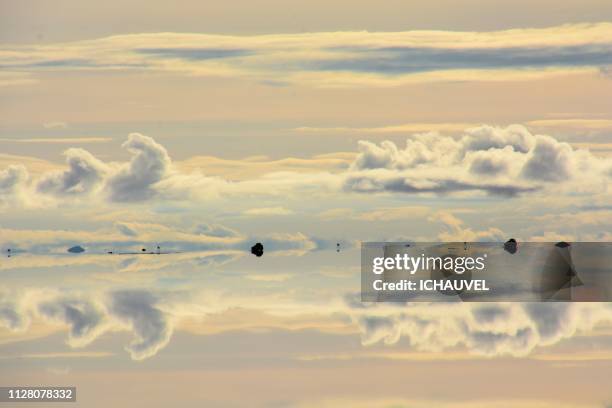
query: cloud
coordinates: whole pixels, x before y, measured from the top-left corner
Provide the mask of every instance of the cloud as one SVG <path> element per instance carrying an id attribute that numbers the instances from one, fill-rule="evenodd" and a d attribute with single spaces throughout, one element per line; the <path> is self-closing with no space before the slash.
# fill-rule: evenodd
<path id="1" fill-rule="evenodd" d="M 30 73 L 18 72 L 11 72 L 5 71 L 0 73 L 0 87 L 11 86 L 19 86 L 30 85 L 34 84 L 38 82 Z"/>
<path id="2" fill-rule="evenodd" d="M 0 171 L 0 207 L 5 206 L 18 206 L 28 204 L 28 196 L 26 191 L 28 187 L 29 174 L 24 165 L 10 165 L 5 169 Z"/>
<path id="3" fill-rule="evenodd" d="M 12 194 L 16 192 L 19 188 L 25 184 L 29 177 L 27 170 L 24 166 L 20 165 L 10 165 L 4 170 L 0 171 L 0 196 L 7 196 Z"/>
<path id="4" fill-rule="evenodd" d="M 443 224 L 446 230 L 437 235 L 439 240 L 445 242 L 476 242 L 481 241 L 498 242 L 506 240 L 506 234 L 498 228 L 492 227 L 482 231 L 475 231 L 472 229 L 465 226 L 463 221 L 458 218 L 451 213 L 446 211 L 440 211 L 431 215 L 428 219 L 433 222 L 439 222 Z"/>
<path id="5" fill-rule="evenodd" d="M 86 143 L 105 143 L 113 140 L 112 138 L 102 137 L 77 137 L 73 138 L 68 137 L 64 138 L 36 138 L 14 139 L 1 138 L 0 142 L 21 143 L 34 143 L 38 144 L 42 143 L 55 144 L 63 144 Z"/>
<path id="6" fill-rule="evenodd" d="M 538 347 L 548 346 L 575 335 L 591 330 L 598 325 L 612 321 L 612 308 L 606 303 L 595 304 L 583 303 L 499 303 L 483 305 L 477 303 L 443 304 L 411 303 L 404 305 L 390 305 L 379 304 L 371 308 L 364 308 L 347 303 L 351 311 L 350 315 L 360 328 L 363 345 L 371 345 L 381 342 L 388 345 L 393 345 L 403 338 L 417 351 L 440 351 L 462 347 L 475 354 L 494 356 L 525 356 Z"/>
<path id="7" fill-rule="evenodd" d="M 155 354 L 169 342 L 172 332 L 172 328 L 169 321 L 161 310 L 157 307 L 159 299 L 147 291 L 132 290 L 112 292 L 111 299 L 111 311 L 115 316 L 124 321 L 132 328 L 135 338 L 126 349 L 134 360 L 141 360 L 149 357 Z"/>
<path id="8" fill-rule="evenodd" d="M 22 329 L 22 323 L 28 315 L 37 316 L 39 322 L 55 324 L 60 323 L 68 325 L 68 345 L 74 348 L 87 346 L 106 332 L 128 330 L 133 333 L 134 339 L 126 348 L 133 360 L 142 360 L 155 354 L 168 343 L 172 333 L 172 327 L 166 312 L 161 310 L 163 302 L 175 302 L 170 294 L 166 294 L 164 298 L 145 290 L 123 290 L 104 292 L 90 290 L 86 294 L 62 294 L 46 288 L 20 292 L 20 300 L 23 306 L 19 311 L 13 307 L 9 308 L 6 301 L 0 298 L 0 322 L 14 331 Z"/>
<path id="9" fill-rule="evenodd" d="M 392 133 L 410 133 L 436 131 L 443 132 L 448 132 L 461 131 L 467 128 L 478 126 L 476 123 L 444 123 L 427 122 L 423 123 L 412 123 L 396 125 L 372 127 L 307 127 L 309 126 L 294 128 L 293 130 L 298 132 L 311 133 Z"/>
<path id="10" fill-rule="evenodd" d="M 608 130 L 612 129 L 612 120 L 608 119 L 596 119 L 574 118 L 568 119 L 551 119 L 533 120 L 525 123 L 531 127 L 544 128 L 548 128 L 571 129 L 575 131 L 578 131 L 586 129 L 591 130 Z"/>
<path id="11" fill-rule="evenodd" d="M 29 322 L 27 318 L 20 312 L 15 304 L 3 300 L 0 304 L 0 327 L 5 327 L 10 330 L 15 331 L 22 330 L 26 328 Z"/>
<path id="12" fill-rule="evenodd" d="M 201 171 L 208 175 L 215 176 L 220 176 L 230 180 L 244 180 L 262 176 L 266 174 L 282 172 L 303 173 L 323 171 L 336 172 L 346 170 L 356 154 L 352 152 L 333 152 L 335 153 L 322 154 L 307 158 L 300 158 L 290 157 L 273 160 L 266 157 L 247 157 L 239 159 L 229 159 L 211 156 L 195 156 L 175 163 L 176 167 L 185 172 Z"/>
<path id="13" fill-rule="evenodd" d="M 70 148 L 64 153 L 66 157 L 66 162 L 68 166 L 68 170 L 52 173 L 44 176 L 38 183 L 37 190 L 43 193 L 48 193 L 58 195 L 79 195 L 89 193 L 99 186 L 105 177 L 109 172 L 109 167 L 104 163 L 85 150 L 77 148 Z"/>
<path id="14" fill-rule="evenodd" d="M 28 73 L 44 71 L 99 70 L 124 71 L 128 70 L 149 71 L 176 74 L 242 78 L 268 84 L 296 84 L 318 86 L 395 86 L 412 82 L 462 80 L 481 81 L 521 80 L 537 77 L 585 72 L 600 76 L 612 62 L 612 23 L 578 24 L 536 29 L 520 29 L 491 32 L 414 31 L 398 32 L 345 32 L 236 36 L 180 33 L 149 33 L 113 36 L 99 39 L 58 44 L 12 46 L 0 53 L 0 64 L 6 69 Z M 12 78 L 7 83 L 27 80 Z"/>
<path id="15" fill-rule="evenodd" d="M 232 229 L 219 224 L 201 224 L 196 226 L 193 233 L 204 235 L 223 238 L 234 237 L 241 235 L 236 231 Z"/>
<path id="16" fill-rule="evenodd" d="M 555 185 L 566 185 L 568 191 L 574 188 L 598 190 L 602 191 L 608 159 L 594 156 L 587 150 L 575 150 L 568 144 L 545 135 L 534 135 L 522 125 L 513 125 L 503 128 L 484 125 L 474 128 L 466 129 L 459 138 L 453 138 L 435 133 L 417 134 L 407 139 L 405 147 L 401 148 L 391 141 L 384 141 L 378 144 L 367 141 L 359 141 L 359 153 L 345 179 L 344 187 L 346 191 L 371 192 L 437 193 L 443 194 L 457 192 L 479 191 L 495 195 L 511 196 L 545 189 Z"/>
<path id="17" fill-rule="evenodd" d="M 285 215 L 289 215 L 294 213 L 290 210 L 283 207 L 263 207 L 261 208 L 253 208 L 243 211 L 242 215 L 243 214 L 249 216 L 266 216 Z"/>
<path id="18" fill-rule="evenodd" d="M 480 43 L 477 47 L 467 43 L 459 47 L 445 46 L 431 46 L 399 45 L 384 47 L 367 45 L 363 46 L 356 45 L 340 48 L 349 55 L 343 59 L 332 58 L 315 62 L 313 69 L 339 71 L 377 72 L 391 74 L 417 73 L 435 71 L 470 69 L 495 69 L 519 67 L 523 68 L 560 67 L 570 67 L 590 65 L 598 66 L 612 62 L 609 52 L 610 45 L 590 44 L 550 47 L 536 46 L 530 47 L 513 46 L 499 47 L 483 47 Z"/>
<path id="19" fill-rule="evenodd" d="M 128 236 L 129 237 L 134 237 L 138 236 L 138 234 L 137 230 L 128 224 L 127 223 L 117 222 L 119 223 L 115 223 L 116 228 L 124 235 Z"/>
<path id="20" fill-rule="evenodd" d="M 310 399 L 298 402 L 289 406 L 293 408 L 303 408 L 315 406 L 322 408 L 337 408 L 350 406 L 356 408 L 384 408 L 395 407 L 428 408 L 432 407 L 443 408 L 487 408 L 491 407 L 502 408 L 609 408 L 600 404 L 588 403 L 581 403 L 561 401 L 554 397 L 548 400 L 538 399 L 523 399 L 513 398 L 509 399 L 495 398 L 473 398 L 466 400 L 456 400 L 440 398 L 423 399 L 415 398 L 410 399 L 398 397 L 390 397 L 372 398 L 364 397 L 356 398 L 347 397 L 343 398 L 332 398 Z"/>
<path id="21" fill-rule="evenodd" d="M 38 305 L 38 311 L 42 316 L 52 320 L 59 320 L 69 325 L 69 338 L 68 343 L 74 347 L 82 347 L 92 342 L 104 329 L 102 325 L 103 321 L 103 312 L 90 301 L 79 299 L 55 299 L 51 301 L 44 302 Z"/>
<path id="22" fill-rule="evenodd" d="M 162 180 L 170 172 L 171 161 L 166 149 L 151 138 L 137 133 L 131 133 L 122 147 L 126 148 L 133 156 L 130 162 L 122 167 L 122 169 L 109 180 L 107 186 L 109 190 L 112 201 L 141 201 L 153 197 L 156 192 L 153 187 L 158 182 Z"/>
<path id="23" fill-rule="evenodd" d="M 68 125 L 66 122 L 58 121 L 54 121 L 50 122 L 47 122 L 43 123 L 43 127 L 46 129 L 52 129 L 56 128 L 65 129 L 69 126 Z"/>
<path id="24" fill-rule="evenodd" d="M 524 166 L 522 172 L 524 177 L 537 180 L 550 181 L 561 181 L 572 176 L 572 169 L 573 151 L 570 145 L 566 143 L 560 143 L 548 136 L 536 136 L 536 144 Z"/>
<path id="25" fill-rule="evenodd" d="M 487 183 L 457 180 L 450 178 L 425 179 L 384 171 L 379 172 L 369 172 L 365 174 L 361 174 L 351 175 L 346 178 L 344 186 L 346 191 L 351 191 L 363 193 L 375 193 L 380 192 L 403 193 L 413 194 L 424 193 L 446 194 L 464 192 L 484 192 L 493 195 L 512 197 L 523 193 L 537 191 L 537 187 L 526 185 L 515 185 L 512 183 Z"/>
<path id="26" fill-rule="evenodd" d="M 311 160 L 280 160 L 273 162 L 252 158 L 246 163 L 260 163 L 268 172 L 237 180 L 202 174 L 194 163 L 203 161 L 205 156 L 186 166 L 176 166 L 163 146 L 150 137 L 133 132 L 122 146 L 132 154 L 128 162 L 103 162 L 84 149 L 72 148 L 65 151 L 67 168 L 63 170 L 45 170 L 32 182 L 23 166 L 12 166 L 0 172 L 0 201 L 5 204 L 39 206 L 69 204 L 93 205 L 103 202 L 117 203 L 162 202 L 204 202 L 221 199 L 240 199 L 246 197 L 284 197 L 309 195 L 323 197 L 349 192 L 368 193 L 487 195 L 513 197 L 528 193 L 602 195 L 607 191 L 612 170 L 610 157 L 599 157 L 584 149 L 577 149 L 550 136 L 534 134 L 520 124 L 501 127 L 484 125 L 467 129 L 454 137 L 441 135 L 435 132 L 415 134 L 408 137 L 404 147 L 388 140 L 377 143 L 365 140 L 358 142 L 357 153 L 334 153 L 329 157 L 317 156 Z M 273 205 L 269 207 L 239 209 L 244 215 L 253 216 L 290 214 L 286 207 Z M 317 165 L 321 162 L 335 164 L 322 171 Z M 236 167 L 234 162 L 222 161 L 222 166 Z M 293 170 L 278 171 L 289 164 Z"/>
<path id="27" fill-rule="evenodd" d="M 423 352 L 437 353 L 451 351 L 462 354 L 466 351 L 473 354 L 492 357 L 503 356 L 525 357 L 537 349 L 553 345 L 570 338 L 591 332 L 599 326 L 612 322 L 612 307 L 606 303 L 415 303 L 400 304 L 378 303 L 361 303 L 357 293 L 312 303 L 266 291 L 233 294 L 226 291 L 216 292 L 190 286 L 190 290 L 177 292 L 127 289 L 101 291 L 90 287 L 86 293 L 75 294 L 54 292 L 47 289 L 30 289 L 20 292 L 18 302 L 4 295 L 0 300 L 0 310 L 4 310 L 6 305 L 13 311 L 11 321 L 24 320 L 29 314 L 42 320 L 36 320 L 37 328 L 46 322 L 55 325 L 59 322 L 67 324 L 70 347 L 79 347 L 89 343 L 104 333 L 127 331 L 133 334 L 133 340 L 125 347 L 134 361 L 151 357 L 168 344 L 175 329 L 197 333 L 221 332 L 238 328 L 276 327 L 286 330 L 305 327 L 326 331 L 331 329 L 343 334 L 359 332 L 364 347 L 381 343 L 391 347 L 402 340 L 416 354 Z M 278 280 L 289 278 L 286 274 L 261 273 L 253 279 Z M 17 330 L 18 325 L 14 324 L 12 330 Z"/>

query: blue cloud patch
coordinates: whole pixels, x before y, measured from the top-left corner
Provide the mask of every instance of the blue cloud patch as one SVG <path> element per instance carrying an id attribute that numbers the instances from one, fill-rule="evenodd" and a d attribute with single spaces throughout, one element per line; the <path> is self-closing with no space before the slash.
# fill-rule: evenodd
<path id="1" fill-rule="evenodd" d="M 516 47 L 487 49 L 471 48 L 458 49 L 452 48 L 390 47 L 373 48 L 356 46 L 352 47 L 335 47 L 327 50 L 354 53 L 354 57 L 335 58 L 322 61 L 309 62 L 304 65 L 306 69 L 318 71 L 339 71 L 374 72 L 392 75 L 456 69 L 467 69 L 540 68 L 552 66 L 572 67 L 585 66 L 603 66 L 612 64 L 612 45 L 600 45 L 569 46 L 561 47 Z"/>
<path id="2" fill-rule="evenodd" d="M 137 53 L 166 58 L 175 58 L 193 61 L 219 59 L 245 56 L 253 54 L 253 51 L 245 49 L 204 48 L 140 48 L 135 50 Z"/>

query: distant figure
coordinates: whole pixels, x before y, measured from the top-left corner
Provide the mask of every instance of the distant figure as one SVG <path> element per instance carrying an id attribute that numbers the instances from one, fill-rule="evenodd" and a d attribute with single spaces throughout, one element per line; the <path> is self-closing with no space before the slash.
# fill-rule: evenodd
<path id="1" fill-rule="evenodd" d="M 78 245 L 72 247 L 67 250 L 69 253 L 73 253 L 76 254 L 85 252 L 85 249 L 82 247 Z"/>
<path id="2" fill-rule="evenodd" d="M 158 254 L 162 253 L 160 251 L 160 247 L 158 244 L 157 249 L 157 254 Z"/>
<path id="3" fill-rule="evenodd" d="M 513 237 L 506 242 L 504 244 L 504 250 L 511 254 L 515 254 L 517 251 L 517 242 Z"/>
<path id="4" fill-rule="evenodd" d="M 340 252 L 340 243 L 337 243 L 337 252 Z"/>
<path id="5" fill-rule="evenodd" d="M 258 242 L 253 246 L 251 248 L 251 253 L 258 257 L 260 257 L 262 256 L 264 252 L 264 248 L 262 244 Z"/>
<path id="6" fill-rule="evenodd" d="M 142 252 L 146 252 L 146 248 L 142 248 Z"/>
<path id="7" fill-rule="evenodd" d="M 11 257 L 11 249 L 9 248 L 7 249 L 8 257 Z"/>

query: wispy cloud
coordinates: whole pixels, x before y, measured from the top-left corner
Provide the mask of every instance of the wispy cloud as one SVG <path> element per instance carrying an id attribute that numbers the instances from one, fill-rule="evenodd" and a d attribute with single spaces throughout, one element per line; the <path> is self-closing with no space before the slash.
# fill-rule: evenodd
<path id="1" fill-rule="evenodd" d="M 288 83 L 326 87 L 343 86 L 393 86 L 412 82 L 435 81 L 497 81 L 536 78 L 544 76 L 588 72 L 598 76 L 612 61 L 612 23 L 568 25 L 539 29 L 520 29 L 492 32 L 415 31 L 399 32 L 352 32 L 235 36 L 169 33 L 122 35 L 87 41 L 48 45 L 9 46 L 0 51 L 0 66 L 18 72 L 89 70 L 101 71 L 144 70 L 180 74 L 247 78 L 264 83 Z"/>
<path id="2" fill-rule="evenodd" d="M 15 139 L 7 138 L 0 138 L 0 142 L 13 143 L 33 143 L 37 144 L 44 143 L 57 144 L 90 143 L 104 143 L 112 141 L 112 138 L 104 137 L 75 137 L 73 138 L 66 137 L 62 138 L 24 138 L 20 139 L 14 138 Z"/>
<path id="3" fill-rule="evenodd" d="M 243 212 L 244 215 L 251 216 L 265 216 L 284 215 L 288 215 L 293 214 L 293 211 L 283 207 L 264 207 L 260 208 L 255 208 L 249 209 Z"/>
<path id="4" fill-rule="evenodd" d="M 68 125 L 66 122 L 58 121 L 55 121 L 51 122 L 47 122 L 43 123 L 43 127 L 46 129 L 52 129 L 57 128 L 64 129 L 68 127 Z"/>
<path id="5" fill-rule="evenodd" d="M 409 123 L 407 124 L 373 127 L 300 127 L 292 129 L 299 132 L 316 133 L 380 133 L 384 134 L 391 133 L 412 133 L 438 131 L 441 132 L 452 132 L 461 131 L 467 128 L 479 126 L 475 123 Z"/>

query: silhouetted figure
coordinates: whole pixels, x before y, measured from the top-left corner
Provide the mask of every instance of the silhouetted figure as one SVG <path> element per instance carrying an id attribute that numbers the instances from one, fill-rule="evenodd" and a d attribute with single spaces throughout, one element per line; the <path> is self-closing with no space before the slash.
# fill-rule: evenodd
<path id="1" fill-rule="evenodd" d="M 8 257 L 11 257 L 11 249 L 9 248 L 7 249 Z"/>
<path id="2" fill-rule="evenodd" d="M 542 296 L 542 300 L 571 300 L 572 296 L 571 289 L 578 286 L 584 285 L 577 273 L 571 257 L 570 248 L 570 244 L 566 242 L 557 242 L 555 247 L 549 254 L 544 265 L 541 276 L 541 284 L 540 289 Z"/>
<path id="3" fill-rule="evenodd" d="M 158 254 L 162 253 L 160 251 L 160 247 L 158 244 L 157 249 L 157 254 Z"/>
<path id="4" fill-rule="evenodd" d="M 337 252 L 340 252 L 340 243 L 337 243 Z"/>
<path id="5" fill-rule="evenodd" d="M 262 256 L 264 252 L 264 248 L 262 244 L 258 242 L 253 246 L 251 248 L 251 253 L 258 257 L 260 257 Z"/>
<path id="6" fill-rule="evenodd" d="M 142 248 L 142 252 L 146 252 L 146 248 Z"/>
<path id="7" fill-rule="evenodd" d="M 511 254 L 515 254 L 517 251 L 517 242 L 513 237 L 506 242 L 504 244 L 504 250 Z"/>

